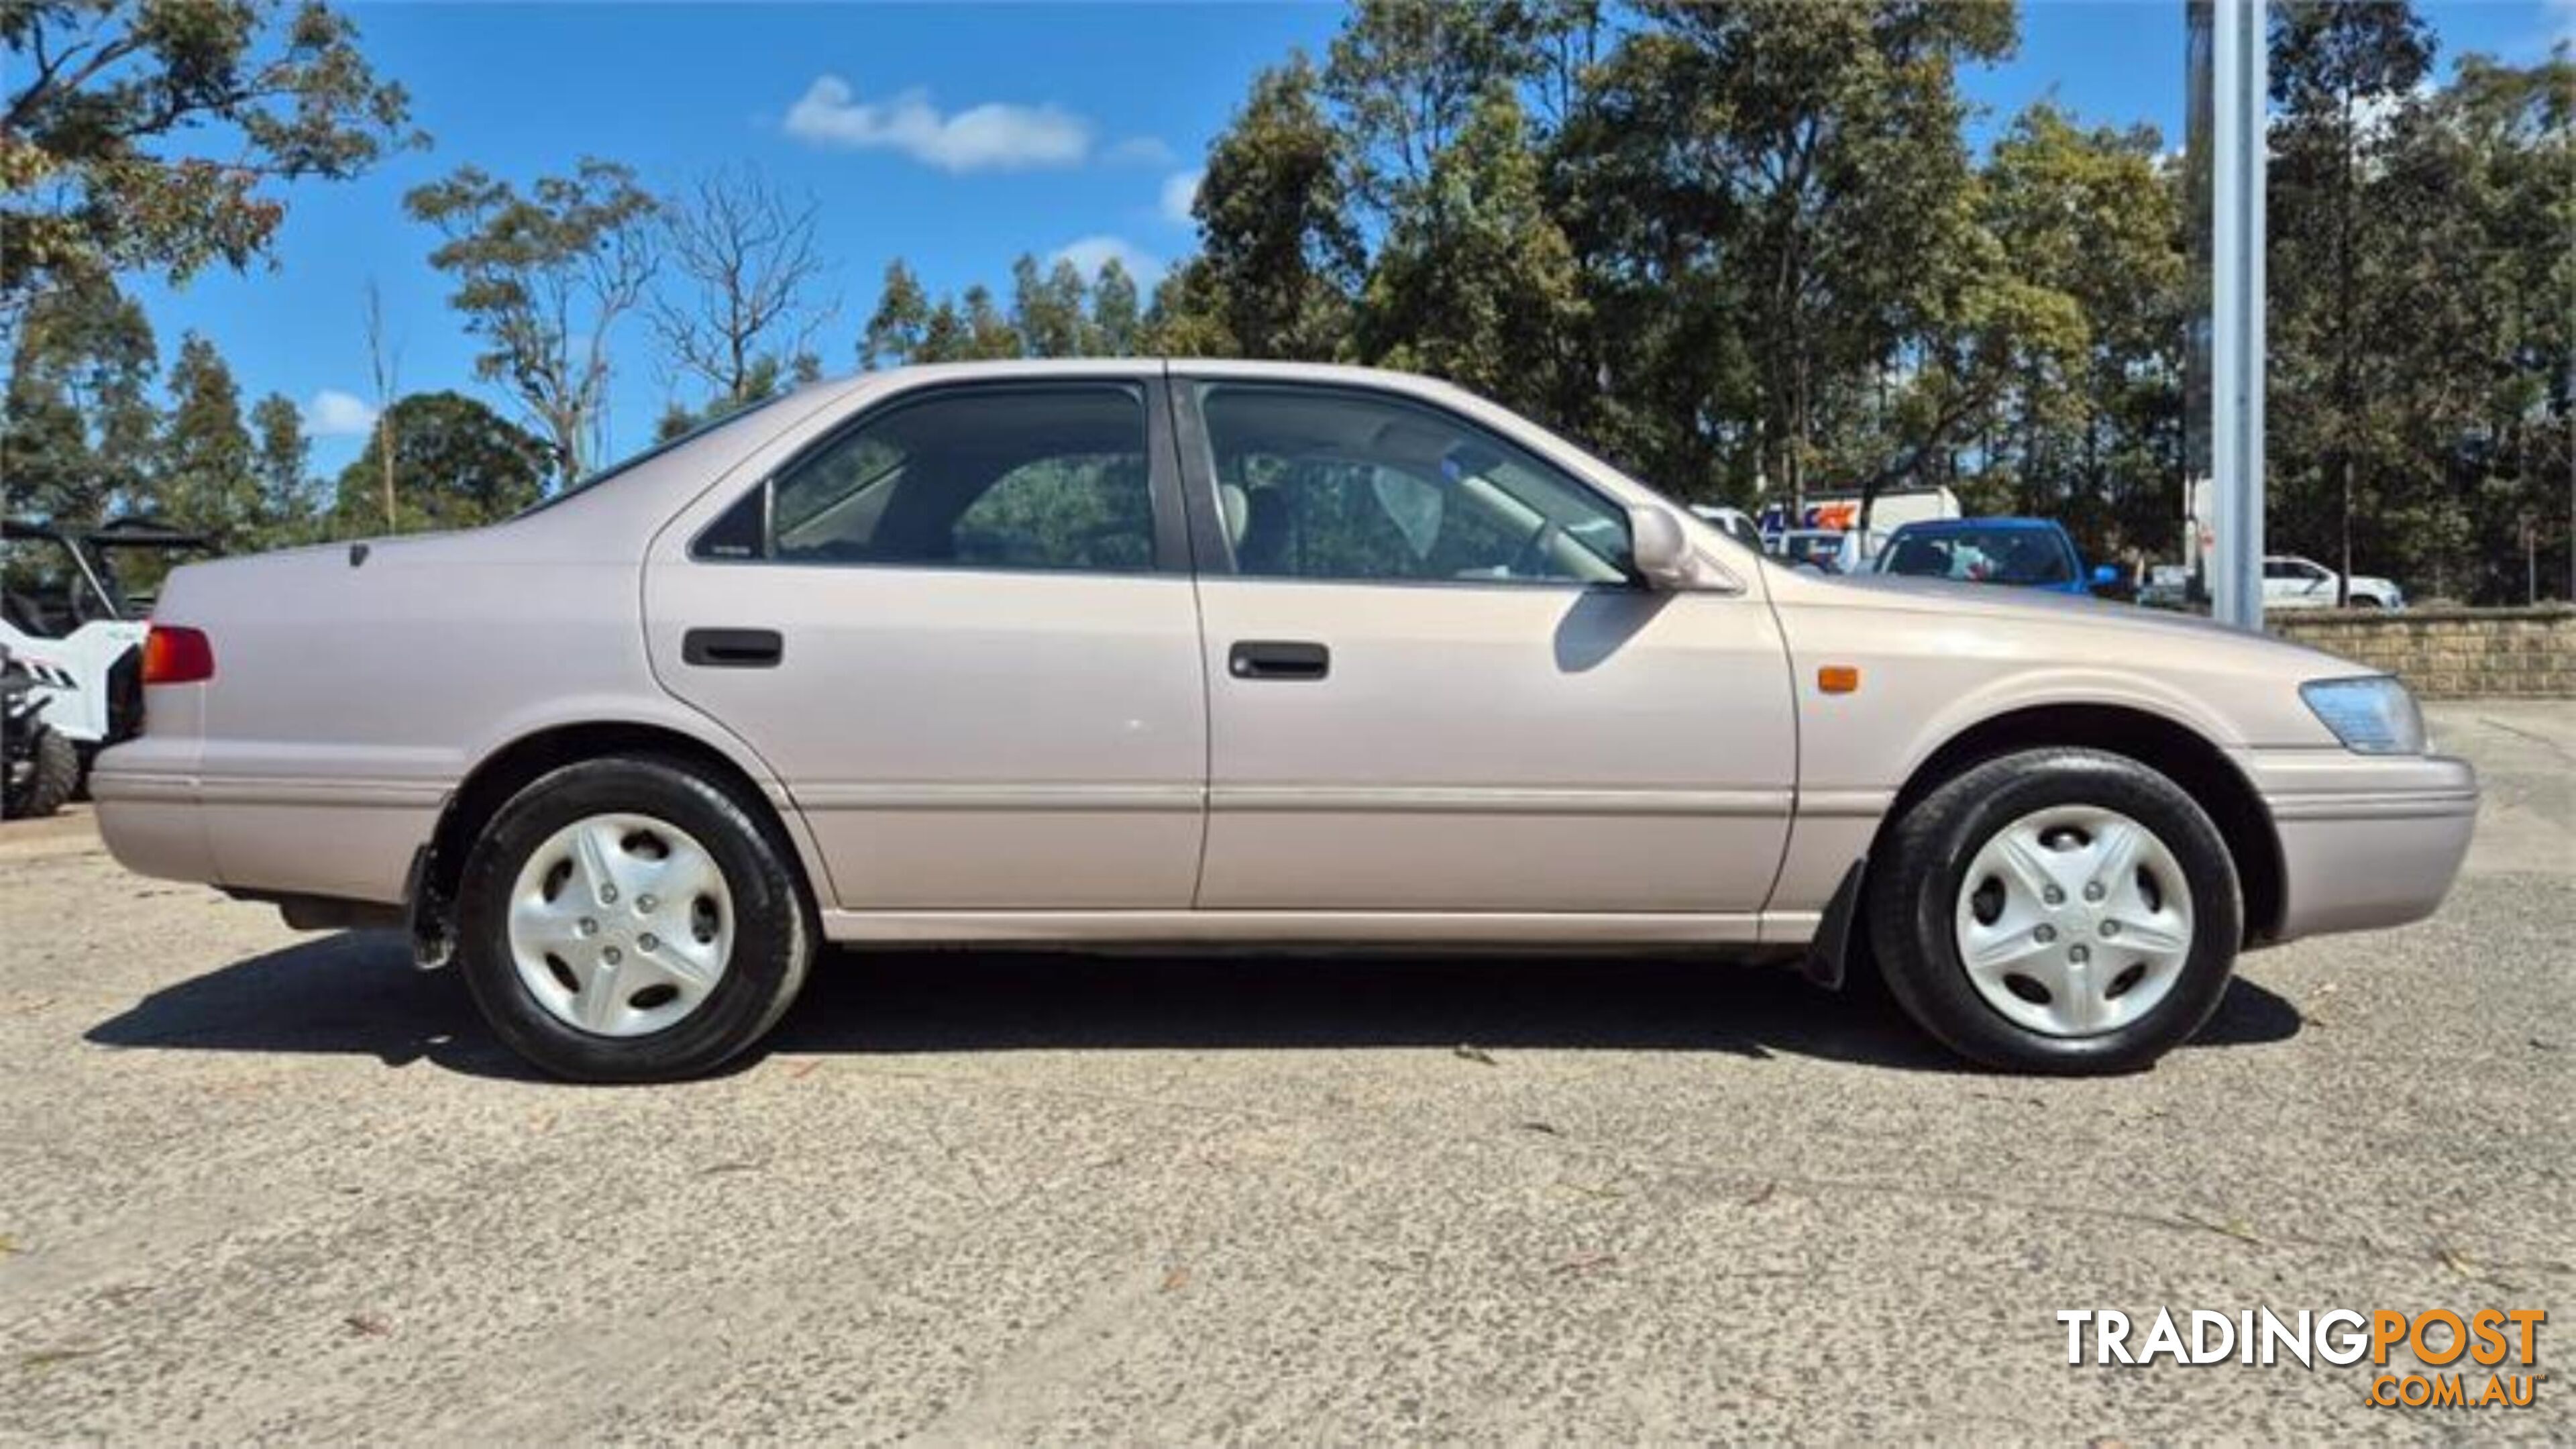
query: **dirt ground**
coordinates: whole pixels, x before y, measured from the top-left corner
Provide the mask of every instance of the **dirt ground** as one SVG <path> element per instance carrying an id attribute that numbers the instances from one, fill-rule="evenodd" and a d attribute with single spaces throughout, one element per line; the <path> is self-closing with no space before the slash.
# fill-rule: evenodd
<path id="1" fill-rule="evenodd" d="M 677 1088 L 582 1090 L 529 1079 L 482 1031 L 452 974 L 416 974 L 390 937 L 288 933 L 270 911 L 118 871 L 80 815 L 0 831 L 0 1440 L 427 1443 L 634 1440 L 1230 1441 L 1828 1439 L 2119 1441 L 2576 1436 L 2576 708 L 2469 703 L 2433 709 L 2439 743 L 2480 762 L 2488 803 L 2468 875 L 2434 921 L 2254 955 L 2204 1038 L 2145 1075 L 2104 1081 L 2026 1081 L 1959 1069 L 1899 1021 L 1770 971 L 1639 960 L 1418 962 L 892 954 L 830 957 L 769 1051 L 720 1079 Z M 2371 1409 L 2364 1367 L 2069 1367 L 2057 1310 L 2256 1307 L 2543 1308 L 2540 1404 L 2528 1410 Z"/>

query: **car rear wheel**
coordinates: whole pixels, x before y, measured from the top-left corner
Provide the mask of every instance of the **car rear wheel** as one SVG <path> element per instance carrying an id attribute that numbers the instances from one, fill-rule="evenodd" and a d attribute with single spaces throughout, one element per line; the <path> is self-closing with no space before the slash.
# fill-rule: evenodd
<path id="1" fill-rule="evenodd" d="M 710 1072 L 763 1037 L 793 1000 L 809 965 L 815 933 L 785 845 L 725 789 L 678 763 L 619 757 L 563 767 L 526 786 L 498 811 L 469 855 L 459 895 L 460 959 L 469 989 L 498 1036 L 536 1066 L 567 1079 L 604 1082 L 673 1080 Z"/>
<path id="2" fill-rule="evenodd" d="M 2043 749 L 2002 756 L 1961 773 L 1916 802 L 1898 823 L 1869 898 L 1871 938 L 1892 995 L 1926 1030 L 1962 1054 L 1992 1066 L 2040 1072 L 2099 1073 L 2143 1068 L 2199 1030 L 2225 993 L 2240 939 L 2242 906 L 2232 857 L 2207 813 L 2171 780 L 2126 757 L 2083 749 Z"/>

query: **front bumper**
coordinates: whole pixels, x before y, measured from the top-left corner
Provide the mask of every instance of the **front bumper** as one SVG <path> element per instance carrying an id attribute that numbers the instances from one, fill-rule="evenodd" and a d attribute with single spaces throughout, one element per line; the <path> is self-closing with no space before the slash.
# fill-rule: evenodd
<path id="1" fill-rule="evenodd" d="M 2428 917 L 2438 908 L 2455 880 L 2473 834 L 2480 792 L 2474 772 L 2465 761 L 2443 756 L 2368 757 L 2339 749 L 2247 750 L 2237 757 L 2270 813 L 2282 851 L 2284 898 L 2278 941 L 2325 933 L 2385 928 Z"/>

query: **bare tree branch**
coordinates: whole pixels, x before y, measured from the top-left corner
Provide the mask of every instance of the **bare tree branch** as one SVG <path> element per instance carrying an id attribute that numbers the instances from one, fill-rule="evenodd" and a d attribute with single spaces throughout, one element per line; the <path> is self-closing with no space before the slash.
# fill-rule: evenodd
<path id="1" fill-rule="evenodd" d="M 652 297 L 649 315 L 671 369 L 703 382 L 719 403 L 749 401 L 764 377 L 774 378 L 838 309 L 838 299 L 815 299 L 814 289 L 833 267 L 815 248 L 816 200 L 784 196 L 754 167 L 710 171 L 664 204 L 662 234 L 675 286 Z"/>

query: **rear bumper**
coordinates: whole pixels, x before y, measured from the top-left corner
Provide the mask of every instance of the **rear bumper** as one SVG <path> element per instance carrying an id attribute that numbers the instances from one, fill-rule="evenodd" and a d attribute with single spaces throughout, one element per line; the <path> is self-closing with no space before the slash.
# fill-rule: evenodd
<path id="1" fill-rule="evenodd" d="M 273 894 L 295 894 L 380 903 L 402 902 L 411 858 L 434 830 L 445 792 L 439 786 L 392 782 L 260 779 L 210 779 L 156 768 L 130 745 L 104 755 L 90 782 L 100 834 L 118 862 L 135 873 Z"/>
<path id="2" fill-rule="evenodd" d="M 2476 776 L 2467 762 L 2442 756 L 2371 757 L 2342 750 L 2246 751 L 2239 760 L 2262 796 L 2281 844 L 2285 898 L 2279 940 L 2335 932 L 2378 929 L 2425 918 L 2437 910 L 2455 880 L 2473 834 L 2479 798 Z"/>

